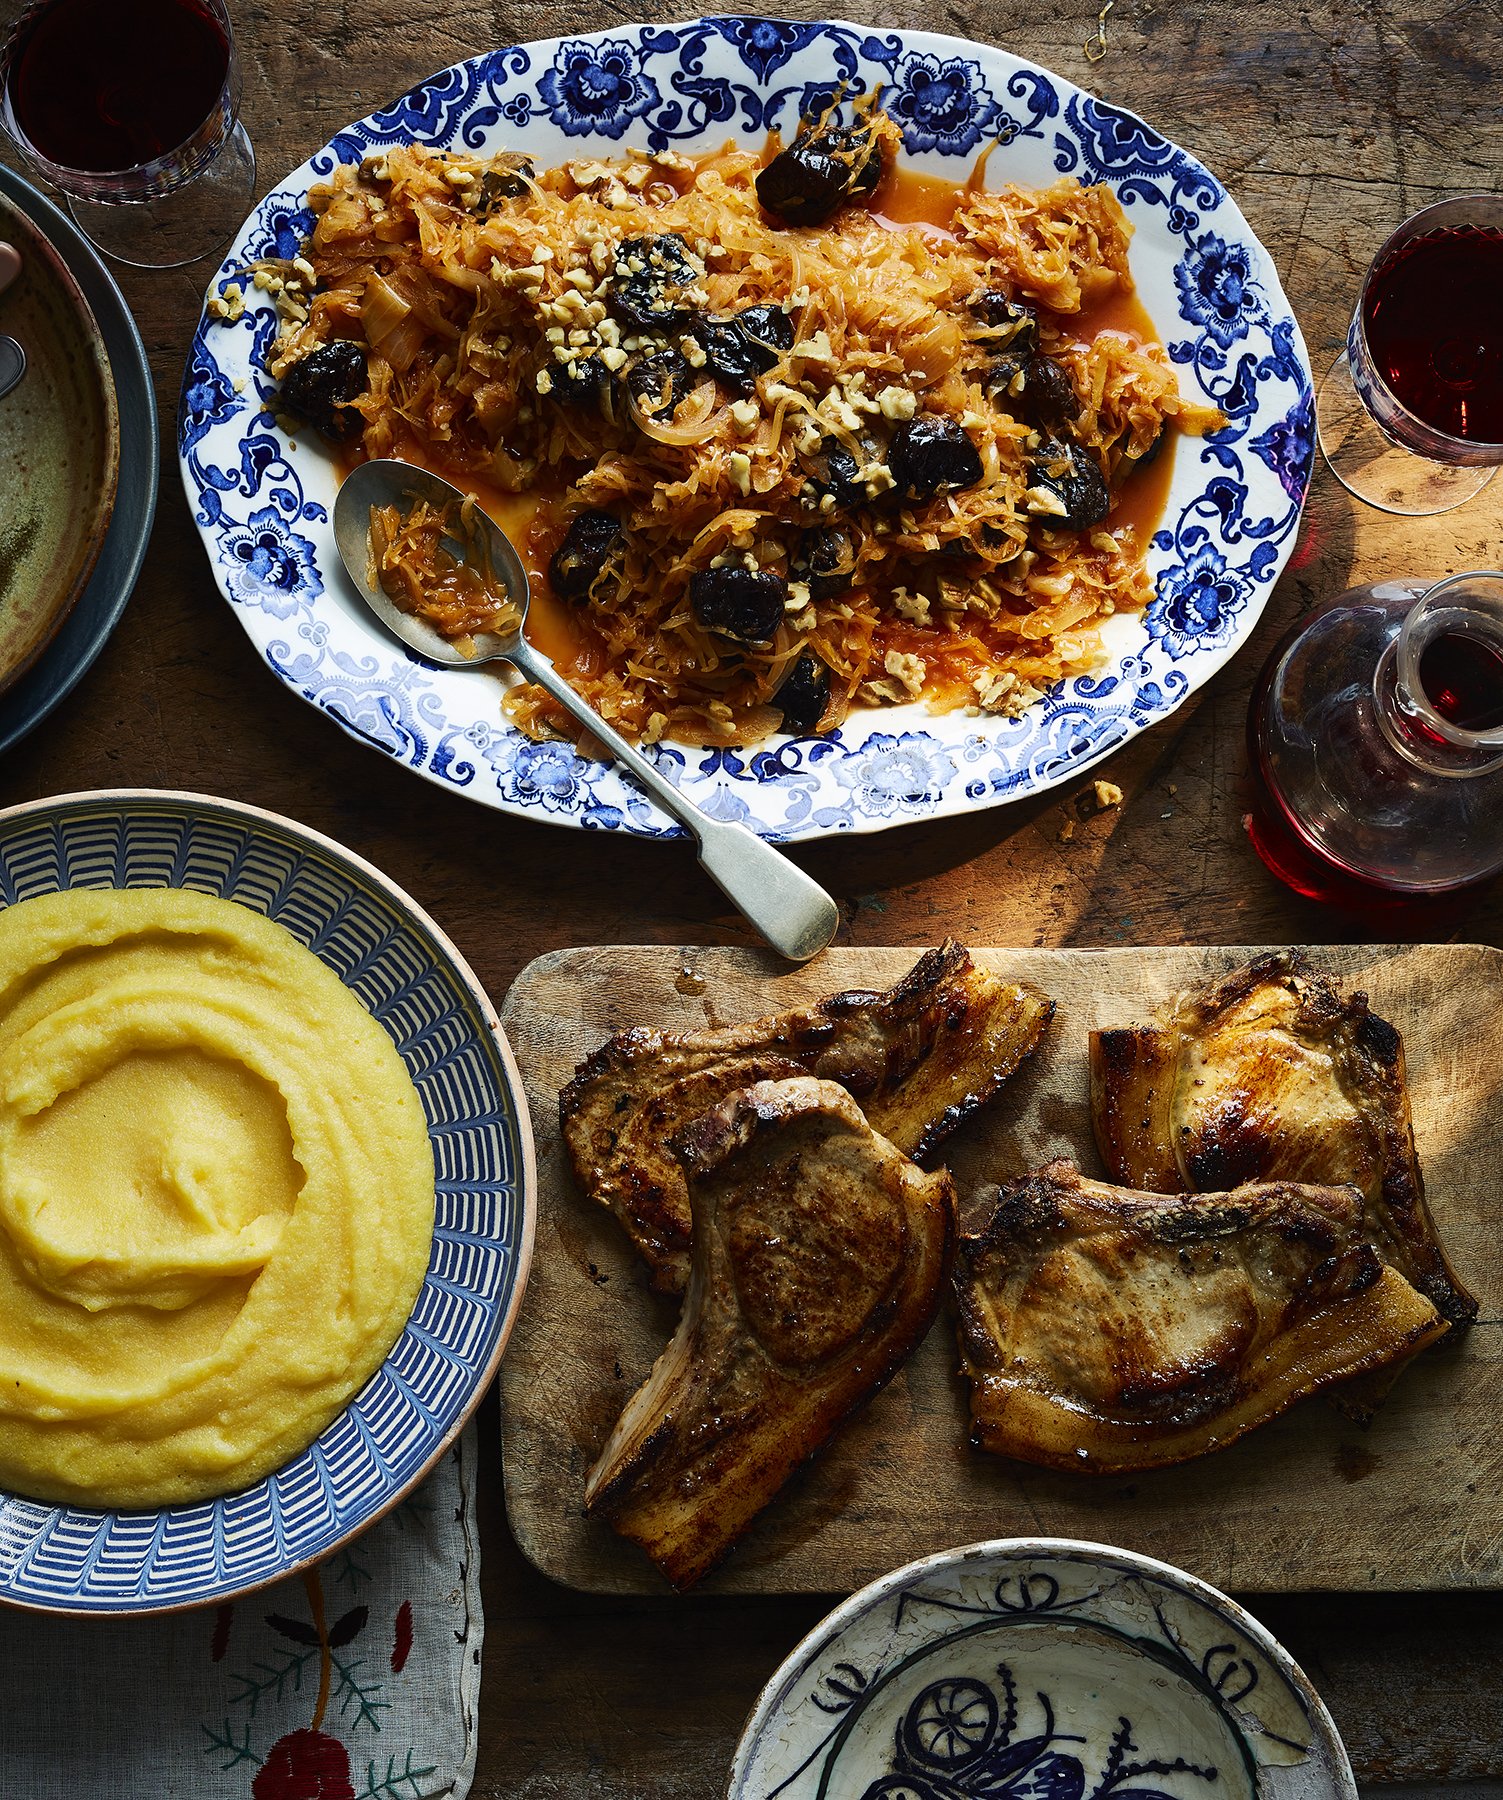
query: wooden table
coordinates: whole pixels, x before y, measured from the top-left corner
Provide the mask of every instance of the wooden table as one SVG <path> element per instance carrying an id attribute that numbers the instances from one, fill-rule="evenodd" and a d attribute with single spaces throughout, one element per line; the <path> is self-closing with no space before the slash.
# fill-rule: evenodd
<path id="1" fill-rule="evenodd" d="M 272 679 L 217 592 L 182 498 L 171 431 L 184 356 L 198 305 L 203 269 L 123 279 L 153 361 L 164 424 L 162 499 L 147 569 L 115 638 L 71 699 L 0 767 L 0 805 L 80 788 L 158 784 L 232 796 L 294 815 L 371 857 L 435 913 L 498 999 L 526 960 L 558 946 L 607 941 L 736 942 L 745 936 L 685 849 L 555 829 L 487 813 L 357 746 Z M 1441 195 L 1495 185 L 1503 157 L 1503 37 L 1487 0 L 1119 0 L 1106 25 L 1106 57 L 1087 63 L 1097 0 L 1048 9 L 1017 0 L 935 8 L 906 3 L 881 8 L 881 23 L 937 27 L 996 41 L 1140 112 L 1220 174 L 1273 254 L 1320 369 L 1342 338 L 1358 279 L 1378 244 L 1405 214 Z M 1296 900 L 1265 873 L 1243 838 L 1243 716 L 1261 655 L 1304 606 L 1359 580 L 1497 565 L 1503 483 L 1460 512 L 1434 521 L 1395 521 L 1359 507 L 1319 467 L 1300 545 L 1252 643 L 1189 710 L 1138 740 L 1101 771 L 1128 792 L 1124 807 L 1075 822 L 1074 795 L 802 851 L 798 857 L 843 903 L 842 943 L 1085 944 L 1358 940 L 1364 923 Z M 501 1514 L 495 1398 L 480 1414 L 488 1463 L 482 1501 L 487 1642 L 476 1796 L 687 1799 L 717 1794 L 742 1722 L 762 1682 L 826 1606 L 810 1599 L 606 1602 L 558 1589 L 523 1563 Z M 1261 1600 L 1256 1607 L 1325 1692 L 1363 1783 L 1387 1792 L 1503 1794 L 1503 1607 L 1484 1595 Z M 499 43 L 609 26 L 629 14 L 612 4 L 456 8 L 450 0 L 233 0 L 262 188 L 271 186 L 331 133 L 443 64 Z M 1382 934 L 1503 942 L 1503 893 L 1495 889 L 1440 918 L 1382 925 Z"/>

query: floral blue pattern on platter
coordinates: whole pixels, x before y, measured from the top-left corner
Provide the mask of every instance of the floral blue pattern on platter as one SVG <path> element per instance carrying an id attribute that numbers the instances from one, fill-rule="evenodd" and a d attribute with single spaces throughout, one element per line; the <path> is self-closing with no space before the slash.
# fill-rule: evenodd
<path id="1" fill-rule="evenodd" d="M 1057 1540 L 1017 1540 L 944 1552 L 882 1578 L 837 1608 L 786 1660 L 759 1697 L 733 1763 L 727 1800 L 1123 1800 L 1356 1800 L 1350 1767 L 1329 1715 L 1302 1672 L 1261 1625 L 1218 1591 L 1163 1563 L 1108 1547 Z"/>
<path id="2" fill-rule="evenodd" d="M 637 148 L 695 150 L 735 138 L 754 143 L 837 94 L 880 90 L 915 168 L 959 179 L 989 143 L 988 179 L 1046 185 L 1066 174 L 1112 186 L 1136 231 L 1130 258 L 1140 294 L 1190 394 L 1220 406 L 1228 423 L 1206 440 L 1179 439 L 1166 513 L 1147 555 L 1157 594 L 1144 615 L 1109 621 L 1102 668 L 1057 684 L 1020 719 L 929 713 L 919 704 L 857 712 L 829 737 L 777 738 L 745 752 L 658 745 L 649 754 L 705 810 L 780 839 L 876 829 L 999 803 L 1070 781 L 1187 698 L 1246 640 L 1294 544 L 1313 459 L 1309 358 L 1270 259 L 1215 176 L 1141 120 L 1004 51 L 936 34 L 742 17 L 710 17 L 678 25 L 621 25 L 606 32 L 499 49 L 438 73 L 390 106 L 343 130 L 256 208 L 210 287 L 219 293 L 257 257 L 295 255 L 312 221 L 307 190 L 336 166 L 397 142 L 525 151 L 543 164 Z M 282 681 L 349 731 L 424 775 L 488 805 L 578 827 L 654 836 L 681 835 L 623 771 L 578 757 L 568 745 L 534 745 L 503 720 L 495 675 L 429 669 L 388 638 L 345 583 L 328 521 L 338 477 L 331 455 L 309 436 L 292 442 L 276 425 L 265 357 L 276 326 L 269 298 L 253 289 L 243 317 L 200 320 L 184 379 L 178 433 L 184 484 L 219 583 L 260 654 Z"/>
<path id="3" fill-rule="evenodd" d="M 251 808 L 198 796 L 132 791 L 65 796 L 0 813 L 0 905 L 74 887 L 181 887 L 237 901 L 279 922 L 333 970 L 390 1034 L 425 1106 L 437 1171 L 436 1222 L 428 1272 L 408 1323 L 382 1366 L 306 1451 L 254 1487 L 206 1503 L 117 1513 L 49 1504 L 0 1491 L 0 1602 L 74 1613 L 142 1613 L 226 1599 L 264 1585 L 333 1550 L 399 1501 L 443 1454 L 489 1382 L 521 1298 L 534 1233 L 532 1141 L 520 1084 L 490 1003 L 453 948 L 405 895 L 368 865 L 306 828 Z"/>

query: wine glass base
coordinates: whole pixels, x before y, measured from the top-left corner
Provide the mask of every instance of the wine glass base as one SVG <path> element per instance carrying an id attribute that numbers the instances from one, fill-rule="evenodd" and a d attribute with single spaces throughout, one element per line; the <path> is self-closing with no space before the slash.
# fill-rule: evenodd
<path id="1" fill-rule="evenodd" d="M 210 165 L 180 187 L 156 199 L 138 203 L 107 203 L 68 196 L 68 208 L 79 227 L 100 252 L 120 263 L 134 267 L 164 269 L 181 267 L 222 252 L 242 225 L 254 202 L 256 165 L 253 145 L 238 120 Z"/>
<path id="2" fill-rule="evenodd" d="M 1321 450 L 1331 471 L 1352 494 L 1372 507 L 1395 515 L 1426 516 L 1450 511 L 1475 497 L 1494 478 L 1494 466 L 1458 466 L 1435 462 L 1404 449 L 1387 436 L 1374 421 L 1352 381 L 1348 357 L 1344 350 L 1334 361 L 1319 387 L 1316 404 L 1316 423 Z"/>

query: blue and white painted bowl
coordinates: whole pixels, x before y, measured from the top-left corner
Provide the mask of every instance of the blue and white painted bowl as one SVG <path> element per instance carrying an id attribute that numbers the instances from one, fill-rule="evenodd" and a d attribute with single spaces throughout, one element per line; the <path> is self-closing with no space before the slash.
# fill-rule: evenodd
<path id="1" fill-rule="evenodd" d="M 1166 513 L 1148 555 L 1158 594 L 1144 616 L 1111 621 L 1102 669 L 1059 684 L 1017 720 L 930 714 L 919 704 L 861 711 L 828 737 L 777 738 L 746 752 L 656 745 L 657 765 L 705 809 L 779 839 L 878 829 L 1000 803 L 1070 781 L 1181 703 L 1246 640 L 1294 544 L 1313 453 L 1311 382 L 1307 353 L 1269 257 L 1216 177 L 1141 120 L 1000 49 L 928 33 L 735 17 L 659 26 L 624 23 L 607 32 L 498 49 L 440 72 L 399 100 L 339 133 L 255 209 L 209 289 L 219 293 L 257 257 L 295 255 L 312 223 L 307 190 L 336 166 L 397 142 L 528 152 L 541 166 L 638 147 L 692 151 L 788 128 L 829 94 L 880 89 L 915 168 L 960 179 L 990 142 L 989 180 L 1045 185 L 1066 174 L 1113 187 L 1136 230 L 1131 256 L 1140 294 L 1190 393 L 1220 406 L 1229 424 L 1209 439 L 1180 441 Z M 338 475 L 330 453 L 309 435 L 292 442 L 276 426 L 265 355 L 277 328 L 270 300 L 256 290 L 236 323 L 202 317 L 185 374 L 178 434 L 184 484 L 219 584 L 263 659 L 281 680 L 352 733 L 433 780 L 496 808 L 573 826 L 661 837 L 682 834 L 617 767 L 584 760 L 567 743 L 534 744 L 504 722 L 495 675 L 427 668 L 387 636 L 352 591 L 340 567 L 329 521 Z"/>
<path id="2" fill-rule="evenodd" d="M 521 1299 L 535 1232 L 535 1169 L 531 1129 L 518 1073 L 489 999 L 452 944 L 412 900 L 377 870 L 329 839 L 286 818 L 221 799 L 168 792 L 130 790 L 62 796 L 0 812 L 0 905 L 77 887 L 179 887 L 236 901 L 280 923 L 335 972 L 390 1034 L 422 1099 L 437 1167 L 436 1224 L 428 1271 L 408 1323 L 382 1366 L 305 1452 L 250 1489 L 207 1502 L 125 1513 L 55 1505 L 0 1492 L 0 1602 L 77 1614 L 140 1614 L 235 1598 L 321 1559 L 387 1511 L 429 1471 L 455 1437 L 492 1378 Z"/>
<path id="3" fill-rule="evenodd" d="M 1140 1555 L 1080 1541 L 1039 1539 L 984 1543 L 923 1559 L 880 1579 L 834 1610 L 795 1650 L 764 1689 L 737 1749 L 727 1800 L 1227 1800 L 1357 1800 L 1350 1766 L 1329 1714 L 1298 1666 L 1264 1628 L 1231 1599 L 1182 1571 Z"/>

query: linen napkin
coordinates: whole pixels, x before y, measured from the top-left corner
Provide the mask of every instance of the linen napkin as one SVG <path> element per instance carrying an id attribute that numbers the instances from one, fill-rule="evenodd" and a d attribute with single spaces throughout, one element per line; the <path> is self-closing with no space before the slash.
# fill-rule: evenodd
<path id="1" fill-rule="evenodd" d="M 230 1604 L 146 1619 L 67 1619 L 0 1607 L 0 1796 L 21 1800 L 465 1800 L 474 1773 L 483 1631 L 474 1494 L 476 1454 L 471 1424 L 427 1481 L 384 1519 L 316 1569 Z"/>

